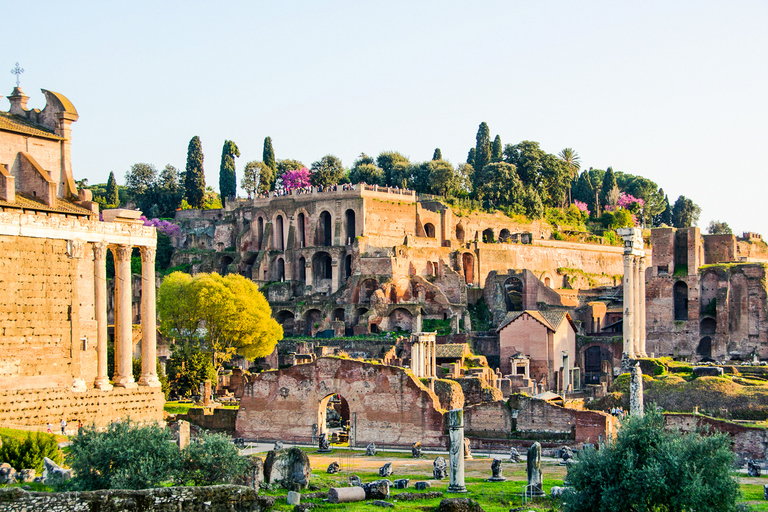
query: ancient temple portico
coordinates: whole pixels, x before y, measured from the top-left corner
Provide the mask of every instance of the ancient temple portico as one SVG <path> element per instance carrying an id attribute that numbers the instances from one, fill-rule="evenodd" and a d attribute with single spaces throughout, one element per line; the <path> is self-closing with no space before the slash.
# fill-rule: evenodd
<path id="1" fill-rule="evenodd" d="M 624 267 L 623 290 L 623 355 L 631 360 L 637 357 L 646 357 L 645 298 L 645 272 L 646 268 L 645 253 L 643 246 L 642 231 L 638 228 L 624 228 L 616 231 L 624 240 L 624 253 L 623 257 Z"/>
<path id="2" fill-rule="evenodd" d="M 436 377 L 436 354 L 435 343 L 436 345 L 435 333 L 420 333 L 412 333 L 411 346 L 411 369 L 415 377 L 419 378 L 426 377 Z"/>

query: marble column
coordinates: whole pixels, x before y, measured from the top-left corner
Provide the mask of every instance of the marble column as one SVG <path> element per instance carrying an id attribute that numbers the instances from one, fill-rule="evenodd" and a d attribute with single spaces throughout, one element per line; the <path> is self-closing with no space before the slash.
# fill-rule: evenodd
<path id="1" fill-rule="evenodd" d="M 139 384 L 144 386 L 157 387 L 161 385 L 156 373 L 156 298 L 155 261 L 156 249 L 152 247 L 141 247 L 142 275 L 141 315 L 142 333 L 142 344 L 141 348 L 142 358 L 142 369 Z"/>
<path id="2" fill-rule="evenodd" d="M 633 263 L 633 277 L 634 283 L 633 294 L 634 292 L 633 301 L 634 310 L 633 335 L 633 344 L 635 355 L 640 358 L 641 354 L 640 343 L 640 310 L 639 303 L 640 305 L 639 270 L 639 257 L 635 255 Z"/>
<path id="3" fill-rule="evenodd" d="M 436 341 L 433 339 L 431 343 L 431 356 L 430 360 L 431 366 L 431 371 L 430 376 L 432 377 L 436 377 Z"/>
<path id="4" fill-rule="evenodd" d="M 411 350 L 411 369 L 415 377 L 421 377 L 419 360 L 421 360 L 421 344 L 418 342 L 413 342 Z"/>
<path id="5" fill-rule="evenodd" d="M 634 312 L 634 273 L 633 264 L 634 256 L 630 254 L 624 254 L 623 303 L 624 312 L 623 315 L 623 353 L 628 357 L 634 359 L 635 355 L 634 350 L 634 342 L 633 338 L 634 330 L 634 324 L 633 320 Z"/>
<path id="6" fill-rule="evenodd" d="M 332 277 L 330 293 L 335 293 L 339 288 L 339 265 L 337 259 L 332 259 Z"/>
<path id="7" fill-rule="evenodd" d="M 95 290 L 94 295 L 95 317 L 97 324 L 97 376 L 94 383 L 95 387 L 99 389 L 106 390 L 113 389 L 109 381 L 108 370 L 108 357 L 107 353 L 108 337 L 107 300 L 108 302 L 106 268 L 106 256 L 108 248 L 107 243 L 93 243 L 94 257 Z"/>
<path id="8" fill-rule="evenodd" d="M 646 279 L 645 275 L 646 269 L 646 260 L 644 256 L 639 258 L 639 280 L 638 284 L 639 292 L 638 315 L 637 322 L 639 325 L 639 343 L 640 355 L 647 358 L 646 345 Z"/>
<path id="9" fill-rule="evenodd" d="M 132 372 L 133 349 L 132 336 L 132 308 L 131 271 L 130 262 L 132 247 L 128 245 L 119 245 L 114 248 L 113 253 L 115 257 L 115 299 L 115 373 L 114 382 L 116 386 L 130 388 L 137 387 Z"/>
<path id="10" fill-rule="evenodd" d="M 449 455 L 450 477 L 447 492 L 452 493 L 463 493 L 467 492 L 464 475 L 464 436 L 463 409 L 455 409 L 448 412 L 449 434 L 450 442 Z"/>

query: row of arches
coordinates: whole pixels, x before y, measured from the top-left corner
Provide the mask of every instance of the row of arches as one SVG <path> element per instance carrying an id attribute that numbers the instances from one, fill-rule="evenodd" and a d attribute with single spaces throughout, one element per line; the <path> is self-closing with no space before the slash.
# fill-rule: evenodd
<path id="1" fill-rule="evenodd" d="M 314 232 L 307 232 L 310 226 L 309 215 L 304 212 L 299 212 L 296 217 L 296 248 L 303 248 L 309 245 L 328 247 L 333 246 L 333 219 L 331 213 L 327 210 L 323 210 L 318 217 L 315 227 Z M 288 223 L 284 214 L 279 212 L 274 215 L 272 222 L 272 233 L 265 232 L 269 222 L 265 215 L 259 214 L 256 220 L 256 237 L 255 244 L 258 251 L 271 249 L 282 251 L 286 250 L 286 241 L 287 235 L 286 230 Z M 344 216 L 344 222 L 341 245 L 351 245 L 357 235 L 356 214 L 354 209 L 346 209 Z M 267 242 L 271 235 L 272 240 L 269 248 Z"/>
<path id="2" fill-rule="evenodd" d="M 487 228 L 478 234 L 480 239 L 483 243 L 494 243 L 498 242 L 503 243 L 509 243 L 513 241 L 513 237 L 509 229 L 504 228 L 499 232 L 497 240 L 495 229 L 491 228 Z M 465 242 L 465 228 L 460 224 L 458 224 L 455 229 L 455 233 L 456 239 L 460 242 Z"/>
<path id="3" fill-rule="evenodd" d="M 742 274 L 735 274 L 729 279 L 727 296 L 728 306 L 729 332 L 734 333 L 742 332 L 746 335 L 749 313 L 748 286 L 746 277 Z M 709 273 L 701 279 L 699 301 L 702 314 L 716 316 L 717 312 L 717 293 L 719 286 L 719 277 L 714 273 Z M 674 321 L 687 321 L 689 317 L 689 288 L 687 283 L 683 281 L 677 281 L 673 286 Z M 714 321 L 714 317 L 709 319 Z"/>
<path id="4" fill-rule="evenodd" d="M 320 251 L 315 253 L 312 257 L 310 268 L 311 270 L 311 276 L 307 275 L 307 259 L 302 255 L 297 258 L 296 262 L 295 271 L 291 277 L 294 280 L 307 284 L 318 283 L 323 280 L 333 280 L 333 260 L 330 254 L 324 251 Z M 284 281 L 287 279 L 286 272 L 286 264 L 284 256 L 276 256 L 271 263 L 271 275 L 266 269 L 264 279 L 270 281 Z M 342 273 L 341 278 L 345 280 L 351 278 L 353 267 L 353 259 L 351 253 L 344 256 Z M 311 282 L 308 283 L 308 277 L 311 277 Z"/>
<path id="5" fill-rule="evenodd" d="M 313 335 L 327 326 L 326 321 L 344 322 L 345 326 L 353 327 L 361 324 L 369 310 L 367 307 L 362 306 L 354 309 L 349 316 L 344 308 L 337 308 L 325 315 L 320 309 L 312 308 L 302 313 L 300 317 L 301 323 L 300 333 L 296 333 L 297 323 L 296 314 L 289 310 L 280 310 L 275 315 L 276 320 L 283 328 L 285 332 L 293 332 L 294 334 Z M 411 331 L 414 326 L 413 314 L 405 308 L 396 308 L 385 318 L 387 331 Z M 376 332 L 379 327 L 375 324 L 370 325 L 371 332 Z"/>

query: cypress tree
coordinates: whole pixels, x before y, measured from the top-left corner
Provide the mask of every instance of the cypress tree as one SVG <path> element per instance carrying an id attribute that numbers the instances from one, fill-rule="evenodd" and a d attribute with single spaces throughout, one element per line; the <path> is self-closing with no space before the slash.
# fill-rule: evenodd
<path id="1" fill-rule="evenodd" d="M 199 136 L 194 136 L 190 141 L 188 148 L 185 181 L 185 191 L 188 204 L 193 208 L 202 209 L 204 206 L 205 184 L 205 180 L 203 164 L 204 157 Z"/>
<path id="2" fill-rule="evenodd" d="M 476 137 L 476 143 L 473 166 L 478 173 L 482 173 L 482 169 L 490 162 L 491 152 L 491 144 L 488 125 L 483 121 L 479 126 L 479 127 Z"/>
<path id="3" fill-rule="evenodd" d="M 440 148 L 436 148 L 434 151 L 434 153 L 432 159 L 434 161 L 442 160 L 442 154 Z"/>
<path id="4" fill-rule="evenodd" d="M 274 152 L 272 145 L 271 137 L 266 137 L 264 141 L 263 154 L 262 162 L 268 167 L 272 169 L 275 178 L 277 174 L 277 169 Z"/>
<path id="5" fill-rule="evenodd" d="M 475 163 L 475 155 L 476 151 L 475 148 L 471 148 L 468 153 L 468 155 L 466 163 L 474 167 Z"/>
<path id="6" fill-rule="evenodd" d="M 608 167 L 604 176 L 601 191 L 600 198 L 603 205 L 609 205 L 609 196 L 613 189 L 617 188 L 617 184 L 615 176 L 612 167 Z"/>
<path id="7" fill-rule="evenodd" d="M 227 199 L 236 196 L 236 171 L 234 158 L 240 156 L 240 152 L 234 141 L 226 140 L 223 147 L 221 159 L 219 181 L 219 185 L 222 203 L 226 204 Z"/>
<path id="8" fill-rule="evenodd" d="M 497 135 L 494 140 L 491 147 L 491 162 L 498 162 L 502 161 L 503 155 L 503 149 L 501 140 L 499 135 Z"/>
<path id="9" fill-rule="evenodd" d="M 119 195 L 115 177 L 114 172 L 110 171 L 106 189 L 106 203 L 110 206 L 117 207 L 119 203 Z"/>

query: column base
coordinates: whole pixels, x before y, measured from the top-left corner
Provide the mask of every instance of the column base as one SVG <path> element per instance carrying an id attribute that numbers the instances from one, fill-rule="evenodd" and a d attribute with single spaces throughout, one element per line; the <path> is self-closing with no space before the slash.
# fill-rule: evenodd
<path id="1" fill-rule="evenodd" d="M 447 492 L 452 493 L 466 493 L 467 491 L 466 487 L 463 485 L 456 485 L 450 484 L 447 489 Z"/>
<path id="2" fill-rule="evenodd" d="M 137 388 L 138 384 L 134 381 L 133 377 L 127 377 L 119 378 L 119 377 L 115 379 L 114 385 L 115 387 L 130 388 Z"/>
<path id="3" fill-rule="evenodd" d="M 138 381 L 138 385 L 142 386 L 157 387 L 161 387 L 161 384 L 159 380 L 156 375 L 152 375 L 146 376 L 142 375 Z"/>
<path id="4" fill-rule="evenodd" d="M 95 388 L 106 391 L 113 389 L 113 385 L 108 381 L 110 380 L 105 378 L 103 379 L 97 379 L 94 383 Z"/>

